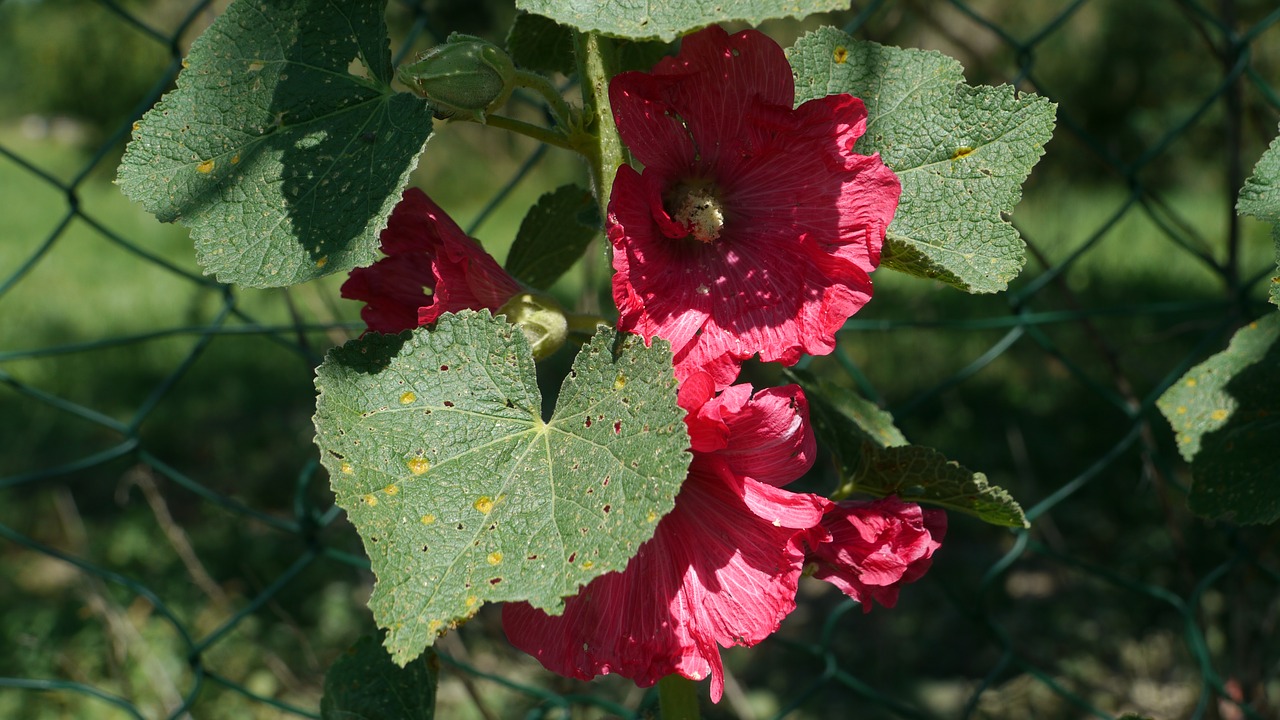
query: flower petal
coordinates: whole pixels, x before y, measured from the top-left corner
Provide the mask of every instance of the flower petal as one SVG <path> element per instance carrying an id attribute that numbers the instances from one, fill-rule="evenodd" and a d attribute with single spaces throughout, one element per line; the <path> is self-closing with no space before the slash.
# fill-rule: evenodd
<path id="1" fill-rule="evenodd" d="M 725 464 L 708 455 L 697 456 L 673 511 L 661 520 L 653 538 L 644 544 L 623 572 L 601 576 L 568 601 L 563 615 L 550 616 L 524 603 L 504 606 L 503 625 L 510 641 L 557 673 L 585 679 L 612 672 L 631 678 L 640 686 L 649 686 L 673 671 L 696 681 L 711 676 L 711 697 L 718 702 L 723 691 L 723 672 L 717 646 L 754 645 L 772 633 L 792 609 L 803 557 L 800 539 L 804 532 L 788 526 L 789 521 L 817 522 L 824 501 L 816 496 L 796 494 L 751 481 L 735 479 Z"/>
<path id="2" fill-rule="evenodd" d="M 888 608 L 896 604 L 900 586 L 918 580 L 931 565 L 933 553 L 939 548 L 946 531 L 946 516 L 944 511 L 933 509 L 926 511 L 916 504 L 902 502 L 893 496 L 870 502 L 852 501 L 842 502 L 828 512 L 821 523 L 830 533 L 830 542 L 811 545 L 809 560 L 817 563 L 816 578 L 826 580 L 840 588 L 844 593 L 862 604 L 864 612 L 870 612 L 873 599 Z"/>

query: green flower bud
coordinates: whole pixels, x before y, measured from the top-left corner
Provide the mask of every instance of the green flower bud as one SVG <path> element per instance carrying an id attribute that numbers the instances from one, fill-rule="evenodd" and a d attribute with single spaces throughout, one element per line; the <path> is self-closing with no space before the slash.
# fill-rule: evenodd
<path id="1" fill-rule="evenodd" d="M 436 46 L 411 63 L 401 66 L 397 71 L 398 79 L 432 104 L 436 116 L 442 118 L 477 119 L 482 121 L 486 112 L 504 103 L 514 89 L 516 70 L 509 56 L 495 45 L 477 37 L 453 33 L 444 44 Z"/>
<path id="2" fill-rule="evenodd" d="M 532 349 L 534 360 L 542 360 L 550 356 L 564 344 L 568 334 L 568 322 L 564 310 L 554 298 L 540 293 L 523 293 L 512 296 L 497 312 L 506 315 L 508 321 L 520 327 Z"/>

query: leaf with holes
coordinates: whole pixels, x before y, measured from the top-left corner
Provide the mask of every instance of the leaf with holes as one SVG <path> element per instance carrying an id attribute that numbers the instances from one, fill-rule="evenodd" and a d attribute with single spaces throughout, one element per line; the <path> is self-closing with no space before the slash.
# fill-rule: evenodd
<path id="1" fill-rule="evenodd" d="M 125 194 L 164 221 L 190 226 L 201 266 L 220 280 L 255 287 L 286 286 L 372 262 L 377 258 L 378 237 L 430 134 L 433 120 L 424 103 L 413 95 L 391 92 L 392 67 L 382 0 L 294 0 L 266 3 L 237 0 L 194 42 L 176 87 L 140 120 L 122 161 L 118 182 Z"/>
<path id="2" fill-rule="evenodd" d="M 846 9 L 849 3 L 844 0 L 685 0 L 678 2 L 637 2 L 627 0 L 516 0 L 516 8 L 551 18 L 560 23 L 584 32 L 595 32 L 614 37 L 637 39 L 659 38 L 668 42 L 687 32 L 720 22 L 741 21 L 756 26 L 765 20 L 791 17 L 800 18 L 819 12 Z"/>
<path id="3" fill-rule="evenodd" d="M 1249 215 L 1272 224 L 1277 264 L 1280 265 L 1280 135 L 1272 141 L 1269 148 L 1261 157 L 1240 193 L 1236 209 L 1240 214 Z M 1280 306 L 1280 275 L 1271 278 L 1270 293 L 1271 302 Z"/>
<path id="4" fill-rule="evenodd" d="M 1280 310 L 1266 316 L 1237 332 L 1226 349 L 1193 368 L 1159 398 L 1157 405 L 1175 431 L 1179 451 L 1192 465 L 1193 484 L 1189 497 L 1190 508 L 1201 516 L 1244 524 L 1275 522 L 1280 516 L 1280 416 Z"/>
<path id="5" fill-rule="evenodd" d="M 548 288 L 581 257 L 590 242 L 600 230 L 598 213 L 592 194 L 585 189 L 574 185 L 567 185 L 545 194 L 536 203 L 523 220 L 506 260 L 506 269 L 514 276 L 534 288 Z"/>
<path id="6" fill-rule="evenodd" d="M 905 501 L 931 504 L 971 515 L 991 524 L 1010 527 L 1029 527 L 1020 506 L 1007 491 L 988 482 L 986 476 L 963 467 L 932 448 L 908 444 L 889 414 L 850 390 L 822 380 L 802 370 L 789 368 L 788 375 L 803 387 L 810 404 L 810 414 L 816 435 L 823 446 L 833 454 L 842 484 L 833 496 L 844 497 L 854 493 L 864 493 L 880 497 L 895 495 Z"/>
<path id="7" fill-rule="evenodd" d="M 422 328 L 396 336 L 369 335 L 330 352 L 318 371 L 317 441 L 337 499 L 360 534 L 378 580 L 370 604 L 378 625 L 388 630 L 386 644 L 398 664 L 413 659 L 443 631 L 472 615 L 486 602 L 523 600 L 552 613 L 562 610 L 562 599 L 598 575 L 623 568 L 671 507 L 691 459 L 668 346 L 659 339 L 648 349 L 639 338 L 602 329 L 577 357 L 549 423 L 540 418 L 541 402 L 529 346 L 520 330 L 482 311 L 443 315 L 433 332 Z"/>
<path id="8" fill-rule="evenodd" d="M 796 79 L 796 103 L 840 92 L 862 98 L 868 111 L 867 130 L 855 148 L 866 155 L 877 151 L 902 182 L 902 196 L 883 249 L 882 266 L 913 275 L 936 279 L 970 293 L 1000 292 L 1020 271 L 1025 260 L 1024 243 L 1006 217 L 1021 198 L 1021 187 L 1052 135 L 1056 106 L 1045 98 L 1015 92 L 1011 87 L 971 87 L 964 84 L 961 64 L 937 52 L 901 49 L 856 40 L 834 28 L 822 28 L 801 38 L 788 52 Z"/>
<path id="9" fill-rule="evenodd" d="M 426 656 L 401 668 L 394 664 L 375 636 L 367 635 L 361 638 L 333 663 L 324 679 L 324 694 L 321 700 L 321 720 L 430 720 L 434 718 L 439 663 L 434 653 L 429 652 Z"/>

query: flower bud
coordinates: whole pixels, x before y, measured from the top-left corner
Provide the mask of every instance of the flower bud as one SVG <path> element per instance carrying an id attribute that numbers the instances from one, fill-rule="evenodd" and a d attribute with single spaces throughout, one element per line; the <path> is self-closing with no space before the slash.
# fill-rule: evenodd
<path id="1" fill-rule="evenodd" d="M 398 79 L 432 104 L 437 118 L 484 119 L 484 113 L 504 103 L 514 88 L 516 70 L 509 56 L 495 45 L 477 37 L 454 33 L 446 41 L 423 54 L 415 61 L 399 68 L 397 72 Z"/>
<path id="2" fill-rule="evenodd" d="M 568 333 L 568 322 L 564 311 L 558 302 L 550 296 L 538 293 L 521 293 L 513 296 L 498 310 L 498 314 L 505 314 L 508 321 L 520 327 L 531 347 L 535 360 L 542 360 L 550 356 L 564 344 Z"/>

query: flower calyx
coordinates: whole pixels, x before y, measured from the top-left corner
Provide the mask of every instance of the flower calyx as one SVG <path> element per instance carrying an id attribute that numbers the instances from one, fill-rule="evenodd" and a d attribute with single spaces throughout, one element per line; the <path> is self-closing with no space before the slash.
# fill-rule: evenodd
<path id="1" fill-rule="evenodd" d="M 425 52 L 412 62 L 397 69 L 397 78 L 430 103 L 436 118 L 484 121 L 485 113 L 503 104 L 515 89 L 517 72 L 510 57 L 496 45 L 475 36 L 453 33 L 445 43 Z"/>
<path id="2" fill-rule="evenodd" d="M 514 295 L 499 308 L 498 313 L 506 315 L 508 321 L 520 328 L 531 346 L 534 360 L 539 361 L 550 356 L 564 344 L 568 336 L 569 324 L 564 309 L 553 297 L 542 293 L 527 292 Z"/>

